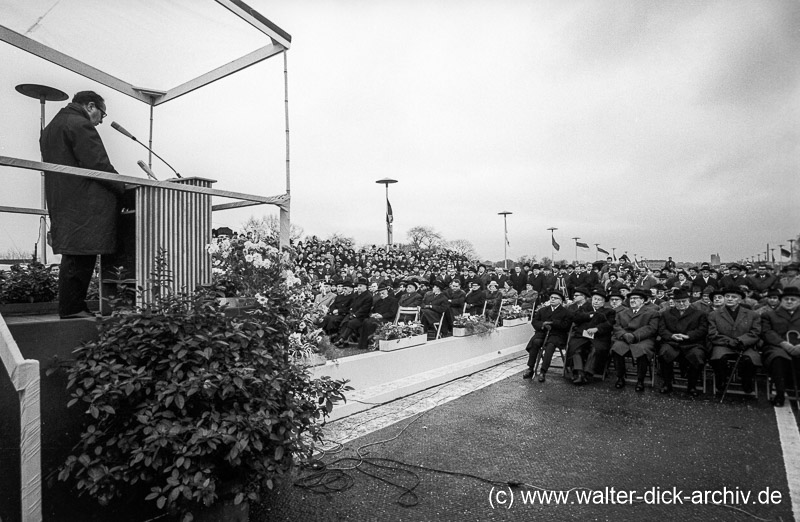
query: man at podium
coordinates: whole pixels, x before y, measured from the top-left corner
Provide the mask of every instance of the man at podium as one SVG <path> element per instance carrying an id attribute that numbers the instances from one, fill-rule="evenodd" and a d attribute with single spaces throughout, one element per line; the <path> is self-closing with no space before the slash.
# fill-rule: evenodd
<path id="1" fill-rule="evenodd" d="M 89 311 L 85 300 L 98 255 L 107 256 L 117 252 L 117 227 L 125 185 L 121 183 L 48 172 L 45 176 L 45 194 L 51 222 L 53 253 L 62 255 L 59 277 L 59 314 L 62 319 L 94 317 Z M 106 117 L 106 107 L 103 97 L 92 91 L 77 92 L 69 104 L 60 110 L 42 132 L 40 139 L 41 154 L 44 162 L 115 173 L 100 136 L 95 127 Z"/>

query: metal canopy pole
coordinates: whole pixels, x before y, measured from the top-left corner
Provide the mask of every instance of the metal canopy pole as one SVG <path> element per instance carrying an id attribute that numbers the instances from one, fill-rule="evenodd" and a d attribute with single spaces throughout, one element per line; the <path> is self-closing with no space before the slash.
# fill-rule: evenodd
<path id="1" fill-rule="evenodd" d="M 284 68 L 285 113 L 286 156 L 286 190 L 287 202 L 280 206 L 280 221 L 279 248 L 288 247 L 290 243 L 290 229 L 291 225 L 290 214 L 290 206 L 291 202 L 290 195 L 290 141 L 288 91 L 288 62 L 286 49 L 283 50 Z"/>

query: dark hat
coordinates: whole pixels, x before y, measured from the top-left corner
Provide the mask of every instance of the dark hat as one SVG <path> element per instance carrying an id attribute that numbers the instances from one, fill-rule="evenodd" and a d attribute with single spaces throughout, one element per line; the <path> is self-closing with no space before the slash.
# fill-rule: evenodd
<path id="1" fill-rule="evenodd" d="M 776 289 L 770 289 L 767 294 L 767 297 L 779 297 L 779 299 L 782 295 L 782 293 L 780 290 Z"/>
<path id="2" fill-rule="evenodd" d="M 477 270 L 474 266 L 470 266 L 468 269 L 469 272 L 477 272 Z"/>
<path id="3" fill-rule="evenodd" d="M 745 293 L 741 288 L 733 286 L 730 286 L 723 289 L 722 290 L 722 295 L 734 293 L 738 295 L 743 299 L 747 296 L 746 295 Z"/>
<path id="4" fill-rule="evenodd" d="M 532 267 L 532 269 L 540 269 L 542 268 L 541 265 L 538 264 L 534 264 Z"/>
<path id="5" fill-rule="evenodd" d="M 689 293 L 687 292 L 683 289 L 676 289 L 673 293 L 672 297 L 674 301 L 675 300 L 689 299 L 690 297 Z"/>
<path id="6" fill-rule="evenodd" d="M 557 296 L 563 300 L 564 298 L 563 294 L 561 290 L 551 289 L 547 291 L 547 296 L 549 297 L 553 295 Z"/>
<path id="7" fill-rule="evenodd" d="M 587 297 L 591 295 L 589 289 L 585 287 L 578 287 L 573 291 L 573 295 L 574 294 L 578 293 Z"/>
<path id="8" fill-rule="evenodd" d="M 605 292 L 600 288 L 595 288 L 595 289 L 591 291 L 591 295 L 594 296 L 596 295 L 602 297 L 606 302 L 609 298 L 609 296 L 607 296 Z"/>
<path id="9" fill-rule="evenodd" d="M 473 285 L 479 286 L 480 288 L 481 284 L 480 281 L 476 280 L 471 280 L 469 284 L 472 286 Z"/>
<path id="10" fill-rule="evenodd" d="M 708 294 L 710 295 L 715 289 L 713 286 L 709 285 L 702 289 L 702 293 L 704 294 Z M 694 288 L 698 288 L 699 290 L 699 287 L 694 287 L 693 288 L 694 291 Z"/>
<path id="11" fill-rule="evenodd" d="M 629 291 L 629 293 L 631 289 L 630 288 L 628 285 L 621 285 L 619 288 L 619 290 L 623 290 L 624 289 Z"/>
<path id="12" fill-rule="evenodd" d="M 732 263 L 728 265 L 728 269 L 733 269 L 742 270 L 742 266 L 736 263 Z"/>
<path id="13" fill-rule="evenodd" d="M 608 295 L 607 299 L 609 300 L 614 297 L 624 300 L 626 298 L 617 290 L 612 290 Z"/>
<path id="14" fill-rule="evenodd" d="M 403 283 L 405 287 L 410 285 L 415 287 L 415 289 L 418 288 L 418 284 L 416 281 L 412 280 L 407 280 Z"/>
<path id="15" fill-rule="evenodd" d="M 657 290 L 666 291 L 667 289 L 667 288 L 664 284 L 660 284 L 654 285 L 653 289 L 654 288 Z"/>
<path id="16" fill-rule="evenodd" d="M 800 265 L 797 264 L 799 263 L 790 263 L 784 267 L 781 271 L 784 272 L 791 270 L 795 270 L 796 271 L 800 270 Z"/>
<path id="17" fill-rule="evenodd" d="M 340 286 L 346 287 L 353 288 L 354 286 L 353 282 L 349 280 L 345 280 L 340 283 L 337 283 L 342 285 Z"/>
<path id="18" fill-rule="evenodd" d="M 369 282 L 367 278 L 361 277 L 359 277 L 356 282 L 357 285 L 360 285 L 369 286 Z"/>
<path id="19" fill-rule="evenodd" d="M 782 292 L 781 299 L 782 299 L 786 297 L 796 297 L 800 298 L 800 288 L 792 286 L 790 286 L 783 289 L 783 294 Z"/>
<path id="20" fill-rule="evenodd" d="M 570 264 L 566 266 L 567 269 L 572 268 L 574 269 L 575 267 L 574 265 Z"/>
<path id="21" fill-rule="evenodd" d="M 433 282 L 433 286 L 440 288 L 442 290 L 443 290 L 447 289 L 447 285 L 444 281 L 438 280 L 437 280 Z"/>
<path id="22" fill-rule="evenodd" d="M 648 290 L 638 287 L 633 289 L 629 292 L 629 296 L 639 296 L 646 300 L 650 297 L 650 293 L 649 290 Z"/>
<path id="23" fill-rule="evenodd" d="M 377 290 L 379 291 L 388 290 L 390 289 L 390 286 L 385 283 L 383 283 L 379 285 Z"/>
<path id="24" fill-rule="evenodd" d="M 709 299 L 713 300 L 716 295 L 724 295 L 724 292 L 720 289 L 716 288 L 712 288 L 711 292 L 709 292 Z"/>

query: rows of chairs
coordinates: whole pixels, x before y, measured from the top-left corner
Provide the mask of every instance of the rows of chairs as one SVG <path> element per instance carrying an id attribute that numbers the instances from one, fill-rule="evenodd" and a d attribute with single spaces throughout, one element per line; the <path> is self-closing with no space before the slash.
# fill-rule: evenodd
<path id="1" fill-rule="evenodd" d="M 394 319 L 394 324 L 397 324 L 402 319 L 404 321 L 420 321 L 421 310 L 419 306 L 414 307 L 399 307 L 396 315 Z M 502 299 L 496 316 L 494 320 L 495 327 L 498 325 L 503 310 L 508 309 L 517 304 L 517 298 L 511 298 L 507 299 Z M 435 340 L 441 338 L 442 325 L 444 323 L 447 311 L 445 311 L 434 325 L 436 328 Z M 480 315 L 486 318 L 487 304 L 485 301 Z M 465 303 L 462 310 L 462 314 L 467 314 L 467 304 Z"/>

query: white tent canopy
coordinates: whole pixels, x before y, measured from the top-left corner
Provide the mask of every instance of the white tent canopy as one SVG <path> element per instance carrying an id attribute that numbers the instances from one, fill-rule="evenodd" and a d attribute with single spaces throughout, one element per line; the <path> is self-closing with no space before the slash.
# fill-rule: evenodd
<path id="1" fill-rule="evenodd" d="M 158 105 L 289 49 L 291 36 L 240 0 L 172 0 L 168 2 L 148 0 L 127 0 L 123 3 L 99 0 L 0 0 L 0 39 L 20 48 L 146 103 Z"/>

